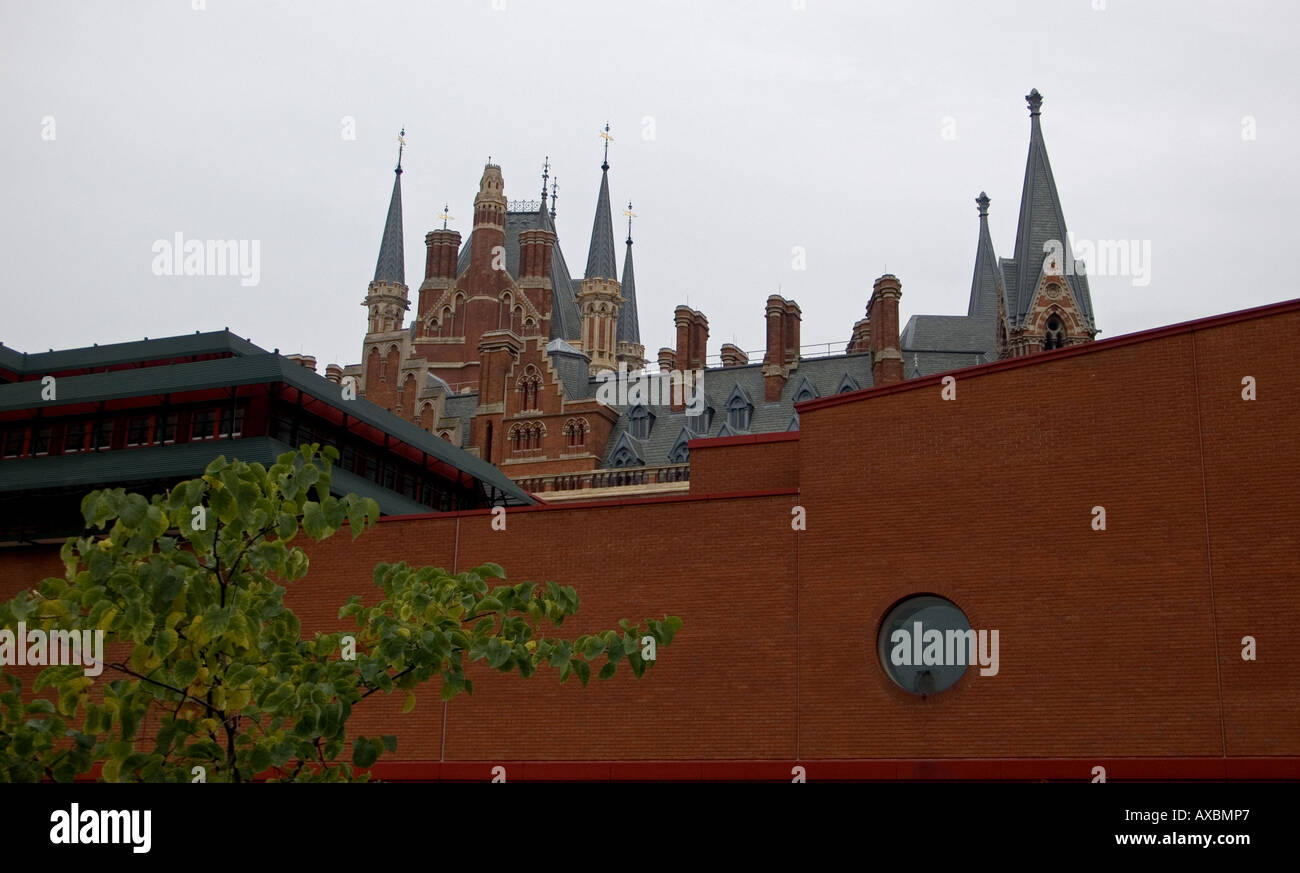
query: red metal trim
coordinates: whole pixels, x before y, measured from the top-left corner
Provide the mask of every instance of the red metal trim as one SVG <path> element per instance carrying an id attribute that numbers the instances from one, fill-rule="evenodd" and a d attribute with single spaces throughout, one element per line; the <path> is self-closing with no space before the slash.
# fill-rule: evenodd
<path id="1" fill-rule="evenodd" d="M 790 441 L 796 441 L 800 438 L 798 431 L 784 431 L 778 432 L 710 438 L 704 437 L 688 440 L 688 449 L 693 451 L 697 448 L 718 448 L 737 445 L 757 444 Z"/>
<path id="2" fill-rule="evenodd" d="M 506 781 L 790 781 L 796 767 L 802 767 L 809 781 L 1092 781 L 1094 767 L 1105 766 L 1108 781 L 1300 781 L 1300 757 L 1259 758 L 1143 757 L 1131 758 L 874 759 L 779 761 L 573 761 L 377 762 L 370 771 L 376 779 L 395 781 L 491 781 L 495 767 L 504 767 Z"/>
<path id="3" fill-rule="evenodd" d="M 879 396 L 938 385 L 945 377 L 959 374 L 963 380 L 1004 370 L 1053 362 L 1076 356 L 1098 353 L 1121 347 L 1255 319 L 1300 310 L 1300 299 L 1277 303 L 1208 317 L 1124 335 L 1110 339 L 962 368 L 911 380 L 814 399 L 795 404 L 795 409 L 799 414 Z"/>

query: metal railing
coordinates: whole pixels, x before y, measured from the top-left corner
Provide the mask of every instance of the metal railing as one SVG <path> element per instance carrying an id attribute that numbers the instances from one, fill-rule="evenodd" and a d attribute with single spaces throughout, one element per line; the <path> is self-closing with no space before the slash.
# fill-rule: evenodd
<path id="1" fill-rule="evenodd" d="M 661 466 L 617 468 L 571 473 L 561 473 L 515 478 L 516 484 L 534 494 L 544 495 L 548 493 L 567 492 L 596 489 L 639 486 L 690 481 L 690 463 Z"/>

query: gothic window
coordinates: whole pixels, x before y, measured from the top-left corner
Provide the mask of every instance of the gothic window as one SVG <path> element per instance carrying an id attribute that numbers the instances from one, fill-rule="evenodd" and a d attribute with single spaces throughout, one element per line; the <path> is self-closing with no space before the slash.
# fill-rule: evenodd
<path id="1" fill-rule="evenodd" d="M 452 310 L 448 307 L 443 307 L 441 317 L 439 323 L 439 337 L 449 337 L 453 336 L 452 329 Z"/>
<path id="2" fill-rule="evenodd" d="M 835 393 L 840 394 L 856 390 L 860 387 L 855 379 L 847 373 L 845 373 Z"/>
<path id="3" fill-rule="evenodd" d="M 700 435 L 706 435 L 711 428 L 713 410 L 706 405 L 696 414 L 688 414 L 687 419 L 687 427 L 693 434 Z"/>
<path id="4" fill-rule="evenodd" d="M 571 449 L 579 449 L 585 447 L 585 437 L 589 429 L 586 419 L 570 419 L 565 424 L 564 431 L 566 448 Z"/>
<path id="5" fill-rule="evenodd" d="M 453 324 L 453 330 L 451 336 L 459 337 L 465 335 L 465 325 L 466 321 L 465 306 L 465 297 L 463 293 L 458 293 L 454 299 Z"/>
<path id="6" fill-rule="evenodd" d="M 654 416 L 644 405 L 636 405 L 628 412 L 629 422 L 629 431 L 634 438 L 642 440 L 648 439 L 653 424 Z"/>
<path id="7" fill-rule="evenodd" d="M 793 403 L 798 403 L 817 398 L 819 396 L 817 391 L 806 375 L 800 383 L 793 398 Z"/>
<path id="8" fill-rule="evenodd" d="M 671 450 L 670 450 L 668 459 L 670 463 L 685 463 L 689 461 L 689 451 L 688 442 L 690 435 L 688 429 L 683 429 L 677 438 Z"/>
<path id="9" fill-rule="evenodd" d="M 1063 323 L 1057 314 L 1054 313 L 1048 320 L 1043 345 L 1044 350 L 1050 350 L 1064 347 L 1065 335 L 1065 331 Z"/>
<path id="10" fill-rule="evenodd" d="M 636 460 L 635 456 L 627 446 L 622 446 L 614 452 L 612 460 L 612 467 L 618 468 L 636 465 Z"/>
<path id="11" fill-rule="evenodd" d="M 533 365 L 528 365 L 517 383 L 517 392 L 521 410 L 530 410 L 539 409 L 540 398 L 541 378 L 540 372 Z"/>
<path id="12" fill-rule="evenodd" d="M 753 405 L 747 394 L 741 386 L 737 385 L 730 397 L 727 404 L 727 424 L 731 431 L 745 431 L 749 430 L 753 409 Z"/>

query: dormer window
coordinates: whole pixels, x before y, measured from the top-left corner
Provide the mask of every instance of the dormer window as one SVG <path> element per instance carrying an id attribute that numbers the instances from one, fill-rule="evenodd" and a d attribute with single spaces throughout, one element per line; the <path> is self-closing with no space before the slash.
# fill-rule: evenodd
<path id="1" fill-rule="evenodd" d="M 741 386 L 737 385 L 733 391 L 727 403 L 727 425 L 731 431 L 745 431 L 749 429 L 753 411 L 753 405 L 748 395 Z"/>
<path id="2" fill-rule="evenodd" d="M 632 407 L 628 414 L 629 420 L 629 433 L 635 438 L 641 440 L 648 440 L 655 416 L 643 404 Z"/>
<path id="3" fill-rule="evenodd" d="M 711 429 L 713 410 L 706 406 L 697 414 L 687 416 L 687 427 L 693 434 L 700 435 L 706 435 Z"/>

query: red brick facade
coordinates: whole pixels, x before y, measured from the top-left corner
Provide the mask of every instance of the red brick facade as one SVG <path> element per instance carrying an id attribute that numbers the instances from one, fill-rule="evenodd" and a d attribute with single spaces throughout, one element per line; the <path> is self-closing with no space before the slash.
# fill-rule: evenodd
<path id="1" fill-rule="evenodd" d="M 1300 676 L 1292 643 L 1300 612 L 1300 561 L 1296 552 L 1300 362 L 1280 337 L 1300 334 L 1300 300 L 1270 307 L 804 403 L 799 434 L 694 442 L 691 496 L 510 510 L 506 532 L 493 531 L 487 512 L 387 519 L 354 543 L 345 533 L 311 548 L 312 570 L 288 595 L 308 630 L 338 627 L 337 609 L 353 592 L 373 597 L 373 564 L 400 560 L 463 569 L 488 560 L 502 564 L 513 579 L 557 580 L 577 587 L 584 605 L 567 633 L 581 633 L 626 618 L 680 614 L 686 625 L 645 678 L 560 687 L 551 676 L 476 675 L 476 693 L 443 707 L 434 688 L 423 689 L 415 713 L 402 716 L 400 696 L 371 699 L 353 715 L 352 732 L 399 734 L 399 753 L 380 770 L 389 777 L 487 778 L 490 764 L 510 764 L 513 777 L 655 775 L 788 777 L 795 762 L 821 776 L 1091 779 L 1092 766 L 1106 766 L 1112 779 L 1168 776 L 1300 778 Z M 888 679 L 876 655 L 877 628 L 893 603 L 916 593 L 938 594 L 958 604 L 974 627 L 1001 631 L 1001 671 L 985 678 L 973 667 L 951 689 L 925 698 L 905 693 Z M 61 568 L 54 547 L 2 552 L 4 597 Z M 1257 661 L 1241 658 L 1246 635 L 1258 641 Z M 791 529 L 796 505 L 806 512 L 806 530 Z M 1257 399 L 1242 399 L 1245 377 L 1253 378 Z M 1094 507 L 1105 508 L 1105 530 L 1094 529 Z"/>

